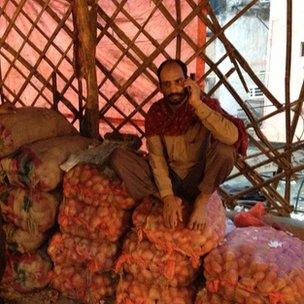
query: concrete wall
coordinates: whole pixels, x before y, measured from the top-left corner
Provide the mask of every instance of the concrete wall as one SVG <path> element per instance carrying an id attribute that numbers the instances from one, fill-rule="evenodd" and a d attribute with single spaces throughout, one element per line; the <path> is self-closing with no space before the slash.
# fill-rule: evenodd
<path id="1" fill-rule="evenodd" d="M 285 65 L 286 43 L 286 0 L 272 0 L 270 10 L 270 21 L 268 45 L 266 84 L 270 90 L 281 103 L 285 103 Z M 293 41 L 291 79 L 291 101 L 298 99 L 300 90 L 304 77 L 304 57 L 301 57 L 301 42 L 304 42 L 304 33 L 303 28 L 304 24 L 303 20 L 304 10 L 303 0 L 293 0 Z M 270 140 L 278 142 L 285 142 L 285 113 L 282 113 L 263 123 L 263 131 Z M 297 138 L 293 139 L 296 141 L 301 137 L 302 141 L 304 138 L 302 134 L 304 126 L 303 123 L 303 119 L 300 118 L 296 132 Z M 275 107 L 265 108 L 265 115 L 273 111 Z M 266 104 L 270 105 L 270 102 L 266 100 Z"/>
<path id="2" fill-rule="evenodd" d="M 268 27 L 268 20 L 259 20 L 252 11 L 250 12 L 235 22 L 229 29 L 225 31 L 225 35 L 246 59 L 256 74 L 260 74 L 260 79 L 264 82 L 264 74 L 266 69 L 267 47 Z M 216 97 L 220 99 L 222 106 L 231 113 L 235 114 L 240 107 L 225 87 L 223 85 L 215 94 Z M 236 72 L 229 77 L 229 81 L 243 99 L 247 100 L 249 97 L 242 85 Z M 231 6 L 227 5 L 227 10 L 218 16 L 221 24 L 225 24 L 236 15 L 237 11 L 235 10 L 230 10 Z M 224 54 L 225 50 L 221 42 L 217 40 L 215 48 L 216 48 L 216 61 Z M 228 58 L 219 67 L 224 74 L 233 66 Z M 255 86 L 246 73 L 243 74 L 248 86 Z M 255 8 L 255 12 L 259 12 L 259 10 Z M 231 0 L 226 2 L 232 4 Z M 237 8 L 239 10 L 243 7 L 241 6 Z"/>

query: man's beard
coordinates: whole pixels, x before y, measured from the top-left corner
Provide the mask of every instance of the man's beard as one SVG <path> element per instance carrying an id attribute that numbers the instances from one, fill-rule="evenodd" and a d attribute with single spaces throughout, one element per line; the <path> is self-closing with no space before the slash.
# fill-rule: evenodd
<path id="1" fill-rule="evenodd" d="M 185 89 L 180 93 L 173 93 L 166 96 L 166 98 L 167 102 L 171 105 L 178 105 L 182 103 L 187 99 L 188 95 L 187 89 Z"/>

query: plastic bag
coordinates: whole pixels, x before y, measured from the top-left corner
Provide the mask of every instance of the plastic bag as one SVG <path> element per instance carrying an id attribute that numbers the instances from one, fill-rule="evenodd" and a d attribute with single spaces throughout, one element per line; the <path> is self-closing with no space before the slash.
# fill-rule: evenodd
<path id="1" fill-rule="evenodd" d="M 263 204 L 264 203 L 258 203 L 247 212 L 241 212 L 234 217 L 234 223 L 237 227 L 260 226 L 264 226 L 266 225 L 264 221 L 264 216 L 266 212 L 265 208 Z"/>
<path id="2" fill-rule="evenodd" d="M 113 268 L 118 248 L 118 244 L 112 243 L 108 241 L 100 241 L 96 240 L 94 241 L 66 234 L 56 233 L 52 238 L 49 244 L 48 249 L 48 253 L 53 261 L 56 265 L 60 264 L 69 265 L 83 265 L 88 269 L 93 272 L 98 271 L 108 271 Z"/>
<path id="3" fill-rule="evenodd" d="M 227 236 L 224 242 L 207 256 L 204 261 L 204 273 L 207 280 L 207 288 L 209 292 L 222 296 L 225 300 L 232 301 L 232 303 L 268 303 L 275 304 L 282 303 L 289 304 L 303 303 L 304 293 L 304 261 L 303 257 L 304 247 L 304 242 L 283 232 L 276 230 L 270 227 L 249 227 L 247 228 L 237 228 Z"/>
<path id="4" fill-rule="evenodd" d="M 125 239 L 122 254 L 117 260 L 115 269 L 118 273 L 122 268 L 126 272 L 132 274 L 139 282 L 158 283 L 161 285 L 180 286 L 185 286 L 191 284 L 196 277 L 198 268 L 193 268 L 193 267 L 189 258 L 177 252 L 173 252 L 170 254 L 156 248 L 157 247 L 146 240 L 139 241 L 136 233 L 132 233 Z"/>
<path id="5" fill-rule="evenodd" d="M 210 251 L 218 245 L 220 241 L 224 238 L 226 221 L 225 211 L 221 200 L 216 192 L 210 197 L 207 207 L 207 220 L 204 230 L 191 230 L 184 227 L 191 210 L 186 205 L 183 209 L 184 215 L 184 219 L 183 223 L 179 223 L 176 229 L 172 230 L 164 225 L 163 214 L 163 206 L 159 203 L 154 203 L 148 198 L 140 205 L 137 208 L 133 214 L 133 222 L 137 230 L 140 237 L 144 235 L 153 243 L 163 250 L 169 253 L 176 251 L 187 256 L 191 257 L 192 261 L 194 267 L 198 265 L 200 256 L 202 256 Z"/>

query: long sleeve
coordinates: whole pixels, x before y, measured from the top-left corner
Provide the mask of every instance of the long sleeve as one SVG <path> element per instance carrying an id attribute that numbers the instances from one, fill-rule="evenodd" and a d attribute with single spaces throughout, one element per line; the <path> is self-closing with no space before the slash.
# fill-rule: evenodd
<path id="1" fill-rule="evenodd" d="M 214 138 L 225 144 L 232 145 L 236 143 L 238 139 L 238 128 L 228 119 L 219 113 L 213 110 L 204 103 L 199 103 L 194 106 L 196 114 L 202 122 L 205 127 L 211 132 Z"/>
<path id="2" fill-rule="evenodd" d="M 149 159 L 152 169 L 156 184 L 160 193 L 161 199 L 168 195 L 173 195 L 172 184 L 169 175 L 168 165 L 167 164 L 164 153 L 164 148 L 160 136 L 155 135 L 147 137 L 147 146 L 149 153 L 150 159 Z"/>

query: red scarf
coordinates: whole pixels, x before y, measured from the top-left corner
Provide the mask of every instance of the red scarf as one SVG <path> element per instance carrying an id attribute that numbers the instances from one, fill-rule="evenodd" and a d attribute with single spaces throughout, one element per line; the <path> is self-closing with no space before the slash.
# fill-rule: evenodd
<path id="1" fill-rule="evenodd" d="M 166 135 L 177 136 L 186 133 L 188 129 L 196 123 L 199 119 L 195 113 L 194 109 L 187 101 L 174 112 L 163 99 L 162 99 L 152 105 L 147 114 L 145 121 L 145 130 L 146 136 L 159 135 Z M 240 119 L 228 114 L 222 109 L 218 100 L 206 96 L 202 96 L 201 100 L 209 107 L 213 110 L 219 113 L 232 122 L 238 129 L 238 140 L 234 145 L 238 153 L 242 155 L 246 155 L 249 141 L 244 122 Z"/>

